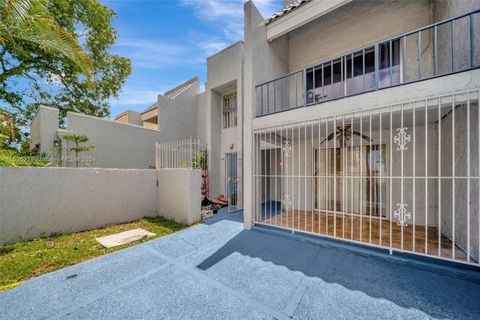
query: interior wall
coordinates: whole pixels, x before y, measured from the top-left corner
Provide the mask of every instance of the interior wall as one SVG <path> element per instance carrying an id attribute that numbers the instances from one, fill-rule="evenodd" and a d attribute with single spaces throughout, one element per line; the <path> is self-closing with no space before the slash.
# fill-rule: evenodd
<path id="1" fill-rule="evenodd" d="M 258 161 L 261 161 L 261 169 L 262 167 L 261 175 L 267 177 L 261 178 L 258 185 L 260 189 L 258 192 L 264 202 L 280 202 L 284 199 L 282 190 L 285 186 L 280 178 L 274 176 L 282 175 L 282 153 L 280 148 L 276 148 L 274 149 L 267 149 L 262 151 Z"/>
<path id="2" fill-rule="evenodd" d="M 455 239 L 456 245 L 465 250 L 468 248 L 468 217 L 470 214 L 470 251 L 475 259 L 478 259 L 479 223 L 479 178 L 470 179 L 470 187 L 467 179 L 458 178 L 453 185 L 452 179 L 442 179 L 441 188 L 441 232 L 453 241 L 453 232 L 455 232 Z M 479 152 L 478 147 L 479 123 L 478 103 L 472 103 L 470 106 L 470 127 L 467 126 L 467 104 L 458 105 L 455 109 L 454 133 L 452 127 L 453 112 L 443 119 L 441 123 L 442 141 L 442 147 L 445 151 L 446 156 L 442 158 L 441 169 L 441 175 L 448 177 L 453 175 L 459 177 L 464 177 L 468 175 L 468 155 L 466 146 L 468 146 L 467 133 L 470 128 L 470 176 L 478 176 L 479 172 Z M 468 193 L 470 193 L 470 210 L 468 210 Z M 455 207 L 455 219 L 453 219 L 453 204 Z M 452 141 L 456 142 L 455 143 L 454 149 Z"/>

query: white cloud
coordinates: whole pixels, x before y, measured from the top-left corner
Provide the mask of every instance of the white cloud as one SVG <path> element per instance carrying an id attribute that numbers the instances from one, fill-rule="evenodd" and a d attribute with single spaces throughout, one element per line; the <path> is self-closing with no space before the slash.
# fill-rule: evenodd
<path id="1" fill-rule="evenodd" d="M 243 14 L 242 6 L 243 2 L 242 0 L 181 0 L 181 3 L 187 6 L 193 6 L 198 14 L 207 19 L 211 20 L 215 20 L 219 18 L 241 18 Z"/>
<path id="2" fill-rule="evenodd" d="M 190 32 L 189 36 L 191 43 L 195 45 L 202 53 L 200 58 L 204 61 L 209 56 L 223 49 L 232 43 L 222 37 L 214 35 L 209 35 L 201 33 L 194 32 Z"/>
<path id="3" fill-rule="evenodd" d="M 120 54 L 125 56 L 131 59 L 133 67 L 134 68 L 163 69 L 177 64 L 190 65 L 194 65 L 200 63 L 200 60 L 192 59 L 192 56 L 187 44 L 167 43 L 162 43 L 157 40 L 139 39 L 120 39 L 115 46 L 115 51 Z"/>
<path id="4" fill-rule="evenodd" d="M 245 0 L 180 0 L 183 5 L 193 7 L 198 15 L 202 18 L 213 22 L 218 25 L 223 25 L 223 36 L 231 42 L 243 39 L 243 15 L 244 17 L 243 7 Z M 268 17 L 276 11 L 280 9 L 282 4 L 282 0 L 256 0 L 254 2 L 257 7 L 264 17 Z"/>
<path id="5" fill-rule="evenodd" d="M 158 90 L 148 89 L 141 89 L 143 88 L 136 89 L 132 88 L 128 88 L 121 93 L 117 102 L 121 104 L 126 106 L 130 105 L 134 106 L 139 105 L 144 105 L 146 109 L 149 105 L 154 103 L 157 99 L 157 95 L 166 90 L 158 88 Z"/>

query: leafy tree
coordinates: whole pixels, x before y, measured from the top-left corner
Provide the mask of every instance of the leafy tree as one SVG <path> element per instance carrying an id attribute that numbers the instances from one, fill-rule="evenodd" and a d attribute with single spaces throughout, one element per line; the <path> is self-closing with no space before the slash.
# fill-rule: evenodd
<path id="1" fill-rule="evenodd" d="M 0 43 L 0 100 L 7 103 L 17 126 L 28 126 L 40 104 L 58 108 L 63 119 L 68 111 L 78 112 L 89 115 L 103 117 L 109 115 L 109 100 L 119 94 L 122 86 L 131 72 L 129 59 L 110 53 L 110 49 L 117 39 L 117 33 L 111 24 L 114 12 L 96 0 L 29 0 L 35 9 L 30 9 L 35 13 L 39 11 L 42 17 L 48 13 L 55 18 L 55 31 L 57 27 L 71 35 L 72 39 L 62 38 L 65 43 L 71 43 L 72 40 L 81 44 L 91 63 L 92 72 L 86 76 L 81 62 L 76 57 L 83 57 L 79 51 L 72 51 L 66 55 L 66 49 L 59 45 L 49 46 L 31 38 L 42 24 L 32 26 L 24 22 L 20 22 L 14 27 L 23 32 L 21 37 L 1 36 Z M 6 6 L 0 6 L 0 21 L 9 14 Z M 0 0 L 0 3 L 25 3 L 21 0 Z M 47 10 L 39 9 L 38 3 Z M 6 23 L 2 28 L 11 28 Z M 56 47 L 63 50 L 52 50 Z M 92 81 L 88 81 L 89 76 Z"/>
<path id="2" fill-rule="evenodd" d="M 92 67 L 91 62 L 88 56 L 70 33 L 60 27 L 42 1 L 36 0 L 0 0 L 0 12 L 2 19 L 0 22 L 0 43 L 4 45 L 8 42 L 17 41 L 23 41 L 35 44 L 46 50 L 60 53 L 67 57 L 81 69 L 89 81 Z M 0 75 L 0 80 L 5 79 L 17 71 L 14 69 L 3 69 Z"/>
<path id="3" fill-rule="evenodd" d="M 68 150 L 71 152 L 75 152 L 75 159 L 76 167 L 78 168 L 79 161 L 78 156 L 79 153 L 84 152 L 90 151 L 96 148 L 93 146 L 82 146 L 79 144 L 88 142 L 89 138 L 84 135 L 69 134 L 64 136 L 64 139 L 68 141 L 75 143 L 75 147 L 72 147 Z"/>
<path id="4" fill-rule="evenodd" d="M 15 129 L 13 121 L 10 116 L 6 111 L 1 108 L 0 109 L 0 148 L 4 148 L 5 147 L 14 139 L 15 133 Z"/>
<path id="5" fill-rule="evenodd" d="M 17 150 L 13 148 L 0 148 L 0 167 L 19 167 L 23 166 L 44 167 L 50 165 L 50 157 L 44 154 L 40 155 L 31 156 L 31 155 L 21 153 Z"/>

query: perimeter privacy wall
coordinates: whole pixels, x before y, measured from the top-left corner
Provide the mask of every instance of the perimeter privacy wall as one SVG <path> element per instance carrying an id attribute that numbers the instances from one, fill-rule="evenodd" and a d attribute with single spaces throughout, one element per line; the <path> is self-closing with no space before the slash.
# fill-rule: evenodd
<path id="1" fill-rule="evenodd" d="M 81 161 L 79 165 L 83 167 L 112 168 L 131 168 L 146 169 L 155 165 L 155 142 L 164 143 L 197 136 L 196 112 L 186 112 L 190 109 L 196 111 L 197 104 L 183 97 L 179 101 L 173 100 L 168 103 L 168 99 L 163 100 L 164 108 L 161 121 L 164 128 L 160 130 L 138 126 L 126 123 L 99 118 L 76 113 L 68 112 L 66 120 L 66 129 L 59 128 L 59 113 L 58 109 L 40 106 L 30 128 L 31 136 L 31 147 L 55 157 L 73 157 L 73 153 L 68 151 L 74 144 L 63 139 L 66 134 L 86 135 L 90 140 L 84 145 L 90 145 L 96 147 L 91 151 L 82 153 L 81 156 L 95 160 L 87 163 Z M 60 151 L 53 149 L 55 142 L 61 142 Z M 76 166 L 71 162 L 66 162 L 60 166 Z M 175 116 L 184 120 L 177 121 Z M 185 105 L 180 104 L 185 101 Z"/>
<path id="2" fill-rule="evenodd" d="M 199 170 L 169 169 L 167 174 L 164 170 L 142 169 L 66 168 L 9 168 L 1 167 L 0 172 L 0 243 L 8 243 L 61 233 L 68 233 L 93 229 L 109 225 L 133 221 L 145 216 L 165 216 L 178 222 L 190 224 L 200 220 L 200 207 L 201 197 L 200 192 L 201 174 Z M 169 190 L 175 197 L 162 197 L 162 190 Z M 178 202 L 184 205 L 178 206 Z"/>

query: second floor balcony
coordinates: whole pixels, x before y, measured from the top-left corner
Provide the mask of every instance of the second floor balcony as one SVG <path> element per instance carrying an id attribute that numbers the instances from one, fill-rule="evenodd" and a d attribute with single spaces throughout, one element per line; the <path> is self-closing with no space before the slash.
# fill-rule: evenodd
<path id="1" fill-rule="evenodd" d="M 419 29 L 372 44 L 303 68 L 273 80 L 260 84 L 256 86 L 257 102 L 256 113 L 257 117 L 314 105 L 333 100 L 424 80 L 479 68 L 480 64 L 480 9 L 467 14 L 432 24 Z"/>

